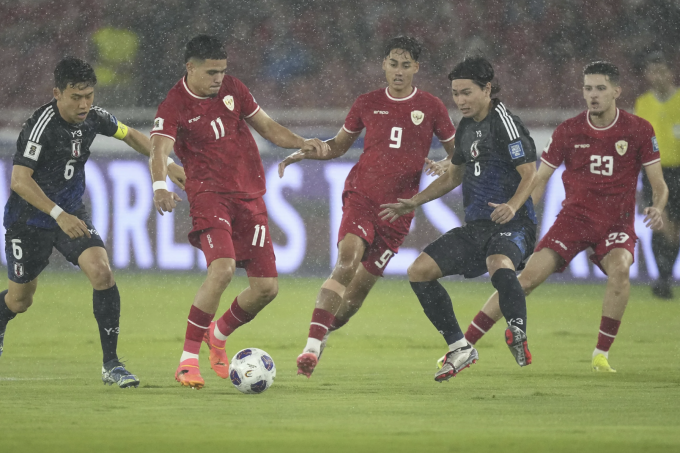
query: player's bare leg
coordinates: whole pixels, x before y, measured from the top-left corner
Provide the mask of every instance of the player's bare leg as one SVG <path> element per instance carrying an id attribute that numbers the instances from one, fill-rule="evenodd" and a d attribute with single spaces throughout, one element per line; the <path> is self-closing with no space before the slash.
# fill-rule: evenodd
<path id="1" fill-rule="evenodd" d="M 608 276 L 602 310 L 602 315 L 597 345 L 593 353 L 593 361 L 592 366 L 594 371 L 615 372 L 608 364 L 608 352 L 617 335 L 620 324 L 628 302 L 630 289 L 629 273 L 633 260 L 632 254 L 626 249 L 619 248 L 611 250 L 602 260 L 601 264 Z"/>
<path id="2" fill-rule="evenodd" d="M 527 296 L 537 287 L 541 284 L 553 273 L 562 266 L 563 260 L 557 253 L 550 249 L 544 248 L 532 255 L 529 259 L 525 268 L 518 277 L 519 282 Z M 500 308 L 498 292 L 494 292 L 470 324 L 465 334 L 466 338 L 470 343 L 474 344 L 499 320 L 504 318 Z"/>
<path id="3" fill-rule="evenodd" d="M 7 325 L 17 314 L 26 312 L 33 302 L 33 297 L 37 288 L 38 279 L 37 278 L 27 283 L 21 284 L 8 280 L 8 289 L 4 291 L 0 292 L 0 356 L 2 355 L 4 346 L 4 338 Z"/>
<path id="4" fill-rule="evenodd" d="M 310 377 L 318 361 L 318 357 L 321 351 L 321 342 L 333 323 L 335 314 L 341 306 L 346 289 L 354 277 L 357 271 L 366 248 L 364 240 L 353 234 L 349 233 L 338 243 L 338 255 L 337 262 L 330 276 L 323 284 L 318 294 L 310 326 L 307 344 L 297 360 L 298 373 Z"/>
<path id="5" fill-rule="evenodd" d="M 93 288 L 93 312 L 98 325 L 103 354 L 102 381 L 106 384 L 116 384 L 122 388 L 138 386 L 140 381 L 137 377 L 128 371 L 118 358 L 117 351 L 117 343 L 119 332 L 120 304 L 120 295 L 109 262 L 106 250 L 102 247 L 91 247 L 82 252 L 78 259 L 79 266 L 90 282 Z"/>
<path id="6" fill-rule="evenodd" d="M 340 328 L 346 324 L 352 316 L 354 316 L 362 306 L 364 301 L 371 290 L 380 277 L 374 275 L 368 272 L 360 262 L 354 277 L 346 289 L 341 306 L 335 314 L 335 318 L 328 331 L 323 338 L 320 346 L 319 359 L 325 348 L 330 333 Z"/>
<path id="7" fill-rule="evenodd" d="M 441 369 L 435 375 L 435 380 L 441 382 L 451 378 L 478 360 L 478 352 L 466 340 L 460 328 L 454 312 L 452 302 L 447 292 L 438 280 L 444 275 L 438 264 L 427 253 L 423 252 L 418 257 L 411 265 L 408 270 L 408 275 L 411 286 L 428 318 L 434 326 L 443 336 L 449 347 L 449 351 L 444 357 Z"/>
<path id="8" fill-rule="evenodd" d="M 204 386 L 204 380 L 200 374 L 198 358 L 201 344 L 211 325 L 212 320 L 218 308 L 221 296 L 231 281 L 235 270 L 235 260 L 231 258 L 218 258 L 211 262 L 208 267 L 207 277 L 197 292 L 189 314 L 184 346 L 179 366 L 176 371 L 175 376 L 176 380 L 184 386 L 200 389 Z"/>
<path id="9" fill-rule="evenodd" d="M 278 292 L 278 279 L 274 277 L 249 277 L 249 286 L 239 294 L 225 314 L 217 320 L 212 322 L 203 339 L 207 343 L 210 350 L 209 358 L 211 366 L 218 376 L 224 379 L 229 378 L 229 363 L 225 348 L 227 338 L 239 327 L 249 322 L 266 306 L 275 298 Z"/>

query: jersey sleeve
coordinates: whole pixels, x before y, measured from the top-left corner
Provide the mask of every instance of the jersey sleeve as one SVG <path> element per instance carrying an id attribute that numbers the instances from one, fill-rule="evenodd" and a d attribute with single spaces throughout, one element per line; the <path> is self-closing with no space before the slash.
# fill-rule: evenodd
<path id="1" fill-rule="evenodd" d="M 176 141 L 179 120 L 178 107 L 172 103 L 171 98 L 167 98 L 159 105 L 152 129 L 149 136 L 158 135 L 166 137 Z"/>
<path id="2" fill-rule="evenodd" d="M 365 127 L 361 117 L 363 109 L 363 103 L 360 96 L 354 103 L 351 108 L 349 112 L 343 125 L 343 129 L 348 133 L 352 134 L 356 134 L 362 131 Z"/>
<path id="3" fill-rule="evenodd" d="M 518 117 L 510 114 L 503 108 L 499 105 L 496 110 L 498 116 L 495 129 L 495 136 L 500 152 L 507 152 L 514 166 L 516 167 L 523 164 L 536 161 L 536 150 L 534 142 L 526 128 Z"/>
<path id="4" fill-rule="evenodd" d="M 441 142 L 444 143 L 448 142 L 454 139 L 456 130 L 445 106 L 438 98 L 437 100 L 437 107 L 436 116 L 434 122 L 434 133 Z"/>
<path id="5" fill-rule="evenodd" d="M 35 170 L 39 165 L 44 154 L 43 148 L 48 146 L 44 129 L 45 117 L 49 116 L 49 113 L 46 113 L 40 117 L 40 121 L 31 118 L 24 124 L 17 140 L 17 149 L 13 159 L 13 164 L 27 167 Z"/>
<path id="6" fill-rule="evenodd" d="M 659 147 L 653 126 L 646 120 L 641 120 L 640 133 L 641 141 L 640 153 L 641 161 L 643 166 L 651 165 L 660 161 L 661 160 Z"/>
<path id="7" fill-rule="evenodd" d="M 95 122 L 98 134 L 116 138 L 121 140 L 127 136 L 128 131 L 128 127 L 121 122 L 118 121 L 116 117 L 104 109 L 94 106 L 91 109 L 95 116 Z"/>
<path id="8" fill-rule="evenodd" d="M 541 161 L 554 169 L 558 168 L 564 161 L 565 157 L 564 148 L 565 150 L 564 141 L 564 130 L 563 126 L 557 126 L 559 127 L 555 130 L 541 156 Z"/>
<path id="9" fill-rule="evenodd" d="M 252 117 L 260 110 L 260 106 L 259 106 L 248 88 L 238 79 L 234 79 L 240 98 L 241 107 L 241 111 L 240 115 L 241 119 L 247 119 Z"/>
<path id="10" fill-rule="evenodd" d="M 460 145 L 460 141 L 458 137 L 454 135 L 455 144 L 454 151 L 451 161 L 453 165 L 463 165 L 466 161 L 464 154 Z"/>

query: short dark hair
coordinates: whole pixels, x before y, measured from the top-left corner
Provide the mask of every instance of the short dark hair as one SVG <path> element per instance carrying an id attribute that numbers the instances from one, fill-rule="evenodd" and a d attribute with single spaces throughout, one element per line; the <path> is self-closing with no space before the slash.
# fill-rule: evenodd
<path id="1" fill-rule="evenodd" d="M 57 65 L 54 71 L 55 87 L 62 91 L 69 87 L 85 85 L 83 88 L 92 87 L 96 85 L 97 79 L 94 71 L 91 65 L 84 61 L 75 57 L 64 57 Z"/>
<path id="2" fill-rule="evenodd" d="M 588 64 L 584 67 L 583 71 L 583 75 L 602 75 L 606 76 L 608 81 L 613 85 L 618 86 L 620 82 L 620 75 L 618 67 L 610 62 L 606 61 L 596 61 Z"/>
<path id="3" fill-rule="evenodd" d="M 486 57 L 479 55 L 471 55 L 466 57 L 454 67 L 454 68 L 448 75 L 448 79 L 451 81 L 459 79 L 467 79 L 471 80 L 481 88 L 485 88 L 488 83 L 492 83 L 491 90 L 491 95 L 498 93 L 501 88 L 497 83 L 494 83 L 495 73 L 493 67 Z"/>
<path id="4" fill-rule="evenodd" d="M 203 60 L 209 59 L 214 60 L 222 60 L 227 59 L 227 53 L 221 40 L 213 36 L 202 34 L 193 38 L 186 44 L 185 57 L 185 63 L 189 61 L 192 58 Z"/>
<path id="5" fill-rule="evenodd" d="M 422 45 L 416 38 L 404 35 L 400 35 L 389 40 L 385 46 L 384 51 L 384 58 L 387 58 L 393 49 L 400 49 L 408 52 L 413 60 L 417 62 L 422 51 Z"/>

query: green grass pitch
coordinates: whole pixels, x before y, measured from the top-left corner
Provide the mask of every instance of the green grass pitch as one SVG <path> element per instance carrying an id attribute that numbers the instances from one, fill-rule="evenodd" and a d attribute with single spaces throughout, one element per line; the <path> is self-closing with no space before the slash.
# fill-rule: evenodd
<path id="1" fill-rule="evenodd" d="M 439 384 L 433 381 L 436 360 L 447 350 L 441 337 L 429 323 L 405 280 L 379 281 L 360 313 L 347 326 L 333 335 L 311 380 L 296 376 L 295 360 L 304 345 L 314 299 L 322 280 L 281 278 L 279 297 L 250 324 L 238 330 L 226 344 L 229 356 L 246 347 L 261 347 L 273 356 L 278 370 L 275 385 L 262 395 L 241 395 L 228 380 L 220 380 L 209 367 L 205 346 L 200 359 L 206 387 L 199 391 L 180 387 L 174 380 L 190 304 L 203 276 L 118 274 L 123 303 L 119 352 L 143 382 L 138 389 L 121 389 L 101 384 L 99 339 L 91 307 L 91 289 L 82 274 L 43 274 L 33 308 L 10 323 L 0 364 L 0 452 L 315 452 L 643 452 L 680 451 L 680 342 L 680 303 L 652 300 L 647 286 L 633 287 L 629 307 L 609 359 L 619 373 L 604 376 L 590 371 L 590 357 L 596 341 L 604 285 L 545 284 L 529 298 L 529 340 L 535 363 L 523 369 L 517 367 L 503 341 L 503 329 L 496 325 L 478 345 L 480 361 L 447 383 Z M 492 289 L 490 283 L 446 282 L 464 330 Z M 223 297 L 220 315 L 248 281 L 237 277 Z"/>

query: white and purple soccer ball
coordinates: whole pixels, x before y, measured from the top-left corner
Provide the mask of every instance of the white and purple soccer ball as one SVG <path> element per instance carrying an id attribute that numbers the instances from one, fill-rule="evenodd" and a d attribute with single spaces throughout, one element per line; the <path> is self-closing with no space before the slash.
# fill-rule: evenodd
<path id="1" fill-rule="evenodd" d="M 273 383 L 276 376 L 276 368 L 273 360 L 265 351 L 255 348 L 249 348 L 239 351 L 232 359 L 229 368 L 230 378 L 234 386 L 241 392 L 247 394 L 257 394 L 262 393 L 268 389 Z"/>

